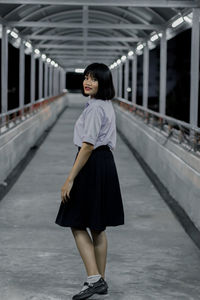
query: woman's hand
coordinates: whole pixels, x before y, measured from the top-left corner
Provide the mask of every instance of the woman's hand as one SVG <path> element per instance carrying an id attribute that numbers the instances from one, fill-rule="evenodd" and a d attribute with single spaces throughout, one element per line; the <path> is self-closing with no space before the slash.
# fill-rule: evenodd
<path id="1" fill-rule="evenodd" d="M 70 197 L 69 195 L 74 181 L 72 180 L 68 177 L 63 186 L 62 185 L 61 194 L 61 198 L 63 203 L 67 202 Z"/>

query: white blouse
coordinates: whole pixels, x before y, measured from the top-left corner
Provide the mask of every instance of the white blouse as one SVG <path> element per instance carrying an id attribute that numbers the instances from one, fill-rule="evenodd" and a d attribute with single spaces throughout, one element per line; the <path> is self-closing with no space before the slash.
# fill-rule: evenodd
<path id="1" fill-rule="evenodd" d="M 102 145 L 108 145 L 112 151 L 114 150 L 116 145 L 116 129 L 115 112 L 111 100 L 104 100 L 106 101 L 100 99 L 90 98 L 87 102 L 85 107 L 81 114 L 77 120 L 74 127 L 74 136 L 73 141 L 75 145 L 80 147 L 82 146 L 82 142 L 86 142 L 90 143 L 94 145 L 94 149 Z"/>

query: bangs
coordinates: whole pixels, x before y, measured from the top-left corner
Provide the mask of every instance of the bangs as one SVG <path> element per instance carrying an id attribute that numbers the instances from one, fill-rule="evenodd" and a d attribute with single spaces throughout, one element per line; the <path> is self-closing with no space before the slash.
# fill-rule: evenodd
<path id="1" fill-rule="evenodd" d="M 98 79 L 98 75 L 96 71 L 89 68 L 87 70 L 86 68 L 83 75 L 85 76 L 89 76 L 93 79 Z"/>

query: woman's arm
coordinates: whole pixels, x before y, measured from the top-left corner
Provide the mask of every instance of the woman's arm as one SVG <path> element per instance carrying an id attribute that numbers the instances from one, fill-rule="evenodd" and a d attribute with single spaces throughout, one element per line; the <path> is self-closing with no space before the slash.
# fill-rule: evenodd
<path id="1" fill-rule="evenodd" d="M 91 144 L 86 142 L 83 142 L 82 145 L 75 162 L 61 190 L 61 197 L 63 204 L 69 198 L 70 198 L 69 194 L 71 189 L 73 185 L 73 182 L 75 178 L 86 163 L 90 156 L 94 148 L 94 145 Z"/>
<path id="2" fill-rule="evenodd" d="M 90 156 L 94 148 L 94 145 L 91 144 L 83 141 L 82 146 L 79 152 L 75 162 L 68 176 L 69 180 L 74 180 L 75 178 L 86 163 Z"/>

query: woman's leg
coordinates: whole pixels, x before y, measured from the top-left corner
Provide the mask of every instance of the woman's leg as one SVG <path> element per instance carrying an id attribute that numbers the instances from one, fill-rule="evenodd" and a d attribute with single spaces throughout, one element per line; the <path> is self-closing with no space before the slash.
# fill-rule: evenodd
<path id="1" fill-rule="evenodd" d="M 87 230 L 80 230 L 75 228 L 71 228 L 72 232 L 74 236 L 77 247 L 84 263 L 87 273 L 88 276 L 100 274 L 98 269 L 96 259 L 95 257 L 94 246 L 89 234 L 88 234 Z"/>
<path id="2" fill-rule="evenodd" d="M 102 232 L 91 230 L 90 229 L 93 240 L 94 249 L 96 261 L 97 266 L 100 273 L 103 278 L 104 278 L 105 274 L 106 263 L 107 253 L 107 240 L 105 231 L 100 231 Z"/>

